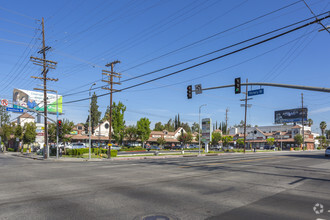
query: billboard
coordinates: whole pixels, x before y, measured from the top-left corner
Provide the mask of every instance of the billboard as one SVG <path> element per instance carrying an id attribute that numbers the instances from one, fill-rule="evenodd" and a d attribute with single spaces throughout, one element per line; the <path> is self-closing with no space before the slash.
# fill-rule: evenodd
<path id="1" fill-rule="evenodd" d="M 26 90 L 18 89 L 14 89 L 13 94 L 13 108 L 34 109 L 41 112 L 45 111 L 44 110 L 44 105 L 43 100 L 44 96 L 43 92 L 38 92 Z M 50 113 L 56 113 L 57 104 L 56 99 L 56 94 L 48 94 L 47 92 L 47 111 Z M 58 95 L 58 112 L 62 114 L 62 96 Z"/>
<path id="2" fill-rule="evenodd" d="M 275 111 L 275 124 L 291 123 L 296 122 L 301 122 L 302 120 L 303 112 L 304 114 L 304 121 L 307 121 L 307 117 L 308 109 L 306 108 L 298 108 L 294 109 L 290 109 L 286 110 Z"/>
<path id="3" fill-rule="evenodd" d="M 211 124 L 211 119 L 209 118 L 205 118 L 203 119 L 202 120 L 202 138 L 201 140 L 205 143 L 209 143 L 211 140 L 212 129 Z"/>

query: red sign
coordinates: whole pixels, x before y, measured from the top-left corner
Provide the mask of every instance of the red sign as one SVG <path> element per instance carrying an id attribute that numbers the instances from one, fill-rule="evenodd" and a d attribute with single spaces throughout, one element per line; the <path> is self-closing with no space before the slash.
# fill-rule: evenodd
<path id="1" fill-rule="evenodd" d="M 8 100 L 4 99 L 1 100 L 1 105 L 6 106 L 8 106 Z"/>

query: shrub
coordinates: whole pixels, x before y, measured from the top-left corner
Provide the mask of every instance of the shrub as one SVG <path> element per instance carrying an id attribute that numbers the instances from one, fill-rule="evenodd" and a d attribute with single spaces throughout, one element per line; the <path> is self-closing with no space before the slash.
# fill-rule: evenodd
<path id="1" fill-rule="evenodd" d="M 27 152 L 27 148 L 23 148 L 23 152 Z"/>
<path id="2" fill-rule="evenodd" d="M 14 152 L 14 149 L 12 148 L 8 148 L 8 151 L 13 152 Z"/>

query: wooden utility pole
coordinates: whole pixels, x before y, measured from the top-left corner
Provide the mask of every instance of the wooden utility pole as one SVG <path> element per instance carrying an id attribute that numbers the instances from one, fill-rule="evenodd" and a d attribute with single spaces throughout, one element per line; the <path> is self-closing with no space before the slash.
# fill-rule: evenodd
<path id="1" fill-rule="evenodd" d="M 39 58 L 30 56 L 30 60 L 34 63 L 32 64 L 38 65 L 43 67 L 43 72 L 42 70 L 43 77 L 41 77 L 31 76 L 31 78 L 39 79 L 43 80 L 44 104 L 44 158 L 47 159 L 49 155 L 48 142 L 48 137 L 47 116 L 47 80 L 54 81 L 58 81 L 58 79 L 48 78 L 47 79 L 47 74 L 50 68 L 51 69 L 55 69 L 57 64 L 58 63 L 50 60 L 46 60 L 46 51 L 52 48 L 51 47 L 45 46 L 45 39 L 44 22 L 44 18 L 42 18 L 42 43 L 43 47 L 42 48 L 38 53 L 43 55 L 43 58 Z"/>
<path id="2" fill-rule="evenodd" d="M 122 83 L 118 82 L 114 82 L 113 78 L 116 77 L 119 79 L 121 78 L 120 73 L 118 73 L 114 72 L 114 65 L 118 63 L 120 63 L 121 62 L 117 60 L 115 61 L 114 61 L 105 65 L 107 67 L 111 66 L 111 71 L 103 70 L 102 71 L 102 75 L 106 75 L 108 78 L 108 80 L 102 80 L 102 82 L 104 82 L 108 83 L 109 87 L 102 87 L 102 89 L 110 90 L 110 106 L 109 125 L 109 135 L 108 154 L 108 159 L 112 158 L 111 157 L 111 148 L 112 130 L 112 102 L 113 104 L 112 97 L 112 93 L 115 91 L 119 91 L 114 89 L 113 88 L 113 84 L 117 84 L 119 85 Z"/>
<path id="3" fill-rule="evenodd" d="M 225 134 L 227 134 L 228 128 L 228 114 L 229 110 L 230 109 L 226 108 L 226 130 Z"/>
<path id="4" fill-rule="evenodd" d="M 248 85 L 246 85 L 246 90 L 245 94 L 244 92 L 242 93 L 246 95 L 245 96 L 245 99 L 241 99 L 240 101 L 244 101 L 245 103 L 245 104 L 241 104 L 241 106 L 243 105 L 245 108 L 244 126 L 244 154 L 246 150 L 246 127 L 247 109 L 248 105 L 247 101 L 250 100 L 252 100 L 252 98 L 247 98 L 248 94 Z M 248 79 L 246 79 L 246 83 L 248 83 Z"/>

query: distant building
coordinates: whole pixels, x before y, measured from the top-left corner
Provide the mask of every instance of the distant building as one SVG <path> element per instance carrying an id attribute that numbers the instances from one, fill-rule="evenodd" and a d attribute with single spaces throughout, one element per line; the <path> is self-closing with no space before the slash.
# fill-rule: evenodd
<path id="1" fill-rule="evenodd" d="M 289 149 L 293 147 L 301 147 L 296 145 L 294 139 L 295 135 L 300 134 L 302 135 L 303 127 L 300 125 L 276 125 L 272 126 L 248 127 L 246 129 L 246 139 L 247 147 L 257 148 L 261 148 L 267 146 L 267 138 L 275 138 L 275 143 L 274 143 L 277 147 L 281 147 L 282 142 L 282 149 Z M 315 140 L 314 136 L 311 132 L 311 127 L 304 126 L 304 134 L 305 142 L 307 149 L 315 149 Z M 233 136 L 234 141 L 240 138 L 244 138 L 244 127 L 233 127 L 229 129 L 229 135 Z"/>
<path id="2" fill-rule="evenodd" d="M 24 113 L 18 117 L 17 120 L 17 124 L 21 125 L 23 128 L 25 124 L 28 123 L 35 122 L 35 117 L 34 117 L 31 115 L 27 113 Z"/>

